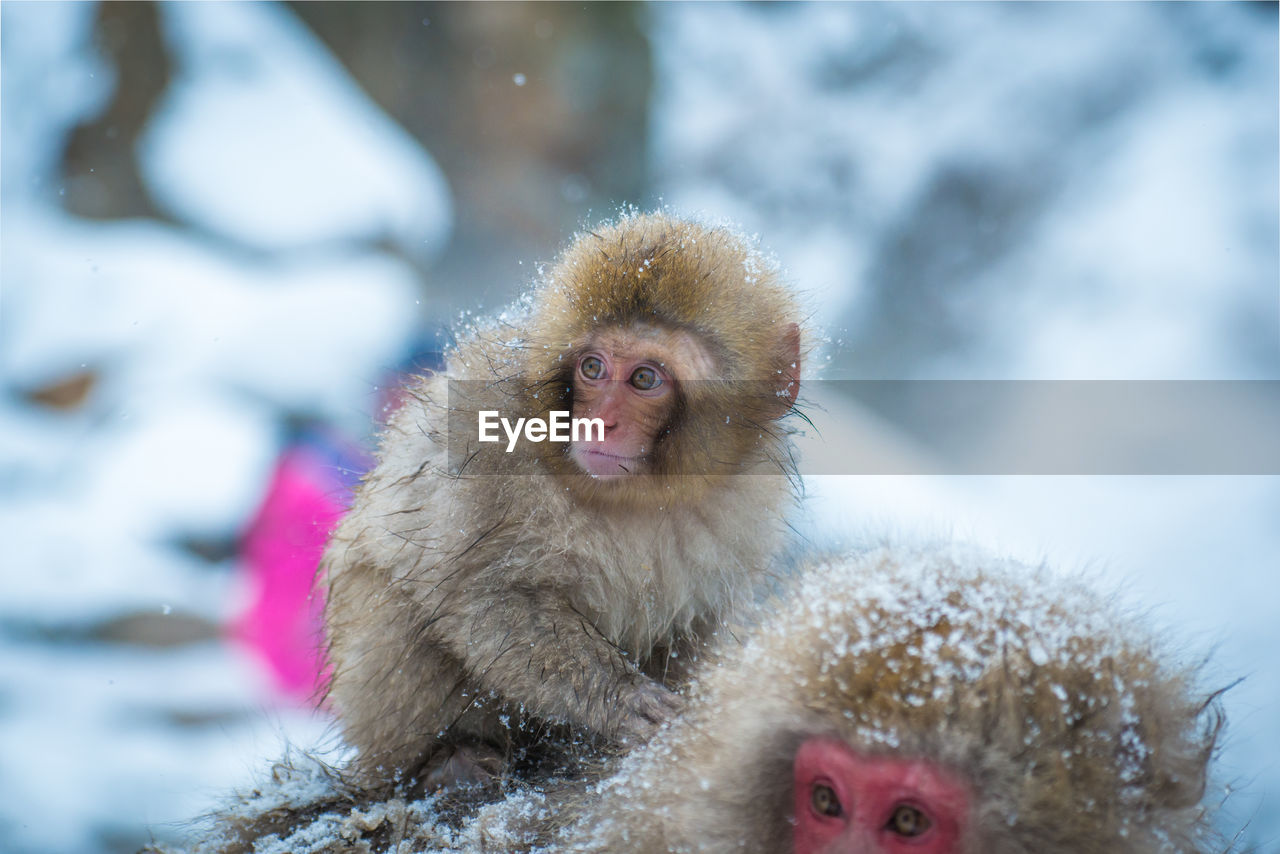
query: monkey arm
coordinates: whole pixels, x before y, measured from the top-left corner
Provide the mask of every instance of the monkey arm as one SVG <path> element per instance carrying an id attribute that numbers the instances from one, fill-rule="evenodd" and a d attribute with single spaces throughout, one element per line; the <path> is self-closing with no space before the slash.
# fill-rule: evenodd
<path id="1" fill-rule="evenodd" d="M 638 670 L 623 652 L 598 631 L 587 617 L 574 609 L 566 592 L 549 587 L 511 586 L 495 591 L 454 590 L 441 604 L 433 618 L 431 633 L 466 667 L 483 691 L 491 691 L 544 719 L 564 721 L 615 739 L 644 739 L 680 708 L 681 698 Z"/>

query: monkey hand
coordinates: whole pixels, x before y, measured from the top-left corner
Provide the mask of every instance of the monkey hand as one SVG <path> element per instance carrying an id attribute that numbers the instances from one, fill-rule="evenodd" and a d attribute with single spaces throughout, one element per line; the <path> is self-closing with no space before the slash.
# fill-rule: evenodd
<path id="1" fill-rule="evenodd" d="M 616 720 L 616 737 L 626 745 L 635 745 L 647 742 L 665 721 L 678 715 L 685 705 L 684 698 L 653 680 L 645 678 L 620 695 L 618 713 Z"/>

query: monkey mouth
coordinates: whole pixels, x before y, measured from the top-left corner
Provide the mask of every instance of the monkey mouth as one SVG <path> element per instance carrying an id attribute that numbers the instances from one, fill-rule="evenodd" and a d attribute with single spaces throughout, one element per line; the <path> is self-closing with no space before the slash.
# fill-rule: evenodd
<path id="1" fill-rule="evenodd" d="M 571 453 L 576 464 L 587 474 L 593 477 L 606 479 L 614 477 L 622 477 L 637 471 L 643 458 L 639 456 L 625 456 L 588 448 L 576 446 Z"/>

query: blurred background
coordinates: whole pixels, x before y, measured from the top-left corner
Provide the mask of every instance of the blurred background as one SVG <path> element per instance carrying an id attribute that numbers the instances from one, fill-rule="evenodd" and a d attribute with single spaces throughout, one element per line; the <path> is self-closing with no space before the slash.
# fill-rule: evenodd
<path id="1" fill-rule="evenodd" d="M 817 358 L 826 379 L 1280 379 L 1280 154 L 1276 4 L 801 4 L 5 3 L 0 8 L 3 217 L 0 316 L 0 851 L 114 852 L 180 836 L 183 822 L 252 780 L 285 746 L 334 748 L 327 716 L 313 709 L 315 610 L 304 580 L 362 467 L 399 375 L 437 363 L 450 323 L 511 301 L 574 232 L 633 204 L 735 221 L 775 253 L 826 338 Z M 1245 677 L 1224 699 L 1231 720 L 1209 803 L 1225 805 L 1219 828 L 1242 849 L 1280 852 L 1280 476 L 1276 477 L 808 476 L 800 528 L 816 544 L 947 532 L 1071 570 L 1088 569 L 1145 612 L 1193 662 L 1212 650 L 1205 680 L 1214 687 Z M 805 444 L 919 453 L 895 425 L 831 391 L 814 409 L 826 426 Z"/>

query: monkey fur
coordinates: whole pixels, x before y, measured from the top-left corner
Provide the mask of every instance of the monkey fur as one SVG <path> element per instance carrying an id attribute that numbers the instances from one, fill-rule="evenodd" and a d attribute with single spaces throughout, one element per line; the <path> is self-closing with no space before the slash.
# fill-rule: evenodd
<path id="1" fill-rule="evenodd" d="M 1192 673 L 1170 665 L 1148 633 L 1081 585 L 970 549 L 953 547 L 916 550 L 886 549 L 816 567 L 803 577 L 789 604 L 748 642 L 707 667 L 687 715 L 646 748 L 624 759 L 615 775 L 590 794 L 586 815 L 562 836 L 565 851 L 790 851 L 791 835 L 790 766 L 802 738 L 831 737 L 869 755 L 928 759 L 966 779 L 974 792 L 972 824 L 959 850 L 979 854 L 1140 854 L 1205 851 L 1207 814 L 1199 805 L 1222 717 L 1212 695 L 1197 695 Z"/>
<path id="2" fill-rule="evenodd" d="M 628 216 L 578 237 L 530 295 L 505 314 L 461 330 L 442 371 L 415 384 L 381 437 L 379 456 L 321 562 L 327 590 L 329 694 L 346 740 L 358 751 L 352 768 L 362 785 L 413 784 L 461 747 L 490 773 L 501 773 L 527 744 L 544 740 L 558 727 L 608 740 L 641 741 L 680 706 L 676 687 L 703 639 L 753 601 L 769 574 L 796 494 L 784 398 L 798 384 L 799 318 L 795 300 L 760 254 L 733 232 L 653 213 Z M 540 417 L 573 407 L 573 369 L 581 353 L 603 329 L 692 341 L 714 366 L 715 376 L 678 385 L 676 402 L 641 471 L 609 483 L 581 472 L 560 444 L 524 444 L 508 454 L 505 444 L 476 441 L 477 413 L 493 409 L 508 417 Z"/>
<path id="3" fill-rule="evenodd" d="M 245 803 L 239 828 L 252 832 L 255 816 L 271 817 L 255 848 L 221 848 L 216 838 L 196 851 L 320 854 L 354 851 L 476 852 L 489 851 L 604 852 L 790 852 L 794 824 L 790 770 L 799 743 L 813 737 L 836 739 L 869 756 L 925 758 L 967 781 L 973 793 L 969 826 L 957 850 L 966 854 L 1142 854 L 1214 851 L 1208 811 L 1200 805 L 1222 719 L 1215 693 L 1201 693 L 1193 671 L 1174 664 L 1146 627 L 1075 581 L 963 546 L 889 547 L 816 565 L 801 575 L 783 602 L 762 605 L 763 619 L 740 642 L 727 634 L 696 671 L 689 706 L 649 743 L 573 779 L 530 780 L 512 787 L 506 799 L 477 808 L 440 795 L 417 800 L 344 797 L 281 799 L 286 784 Z"/>

